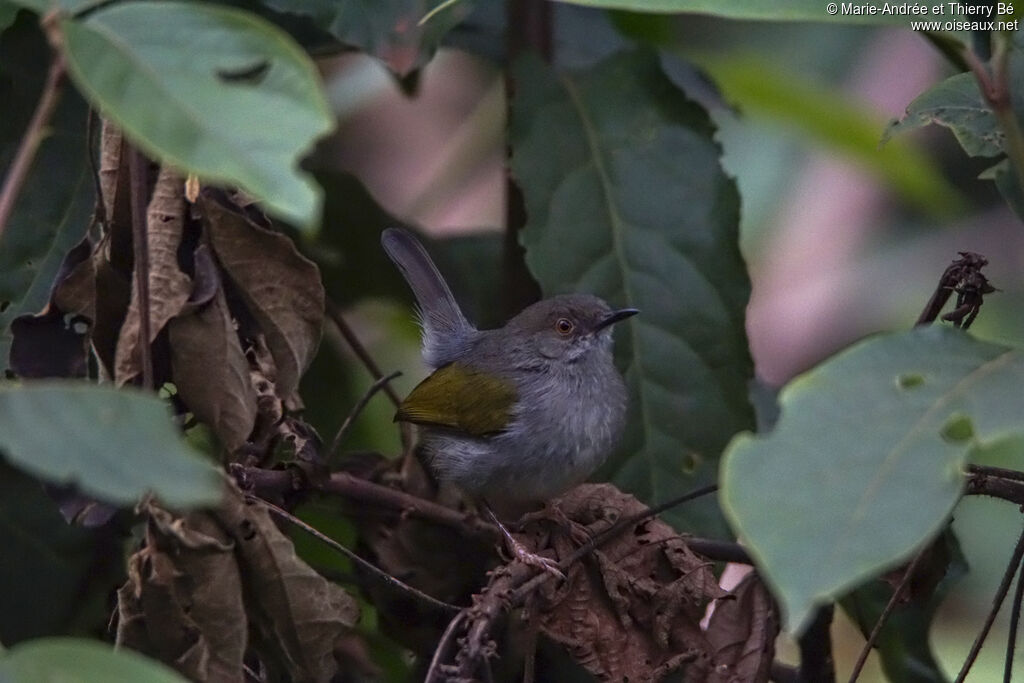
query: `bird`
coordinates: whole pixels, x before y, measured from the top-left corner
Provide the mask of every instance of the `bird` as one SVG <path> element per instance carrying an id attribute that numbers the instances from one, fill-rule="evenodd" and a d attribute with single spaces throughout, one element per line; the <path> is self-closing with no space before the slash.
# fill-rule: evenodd
<path id="1" fill-rule="evenodd" d="M 510 518 L 543 504 L 585 480 L 613 452 L 625 424 L 627 409 L 627 388 L 613 361 L 612 326 L 638 313 L 637 308 L 613 308 L 597 296 L 582 293 L 562 294 L 541 300 L 523 309 L 500 328 L 479 330 L 467 320 L 444 279 L 421 243 L 405 229 L 389 228 L 381 234 L 382 247 L 406 279 L 417 301 L 417 314 L 422 333 L 422 356 L 431 372 L 400 404 L 394 420 L 418 424 L 426 461 L 439 480 L 449 481 L 480 503 L 500 529 L 516 558 L 560 575 L 550 559 L 530 553 L 509 534 L 495 510 Z"/>

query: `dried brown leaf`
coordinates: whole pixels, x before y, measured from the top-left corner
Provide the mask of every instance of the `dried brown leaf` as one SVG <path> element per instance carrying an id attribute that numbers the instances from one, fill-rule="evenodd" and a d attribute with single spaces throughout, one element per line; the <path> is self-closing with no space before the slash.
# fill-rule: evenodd
<path id="1" fill-rule="evenodd" d="M 92 270 L 95 276 L 94 285 L 94 298 L 95 316 L 92 333 L 93 346 L 106 376 L 112 378 L 116 348 L 121 328 L 127 312 L 130 300 L 132 285 L 129 273 L 122 272 L 115 264 L 116 241 L 109 232 L 94 249 L 92 259 Z"/>
<path id="2" fill-rule="evenodd" d="M 184 188 L 182 177 L 166 166 L 161 168 L 148 208 L 146 237 L 149 261 L 148 279 L 150 316 L 149 321 L 149 344 L 153 341 L 169 320 L 180 313 L 188 300 L 192 290 L 191 278 L 179 269 L 177 254 L 184 228 L 185 213 Z M 141 372 L 139 295 L 133 277 L 131 301 L 118 338 L 115 362 L 115 381 L 119 386 L 129 382 Z"/>
<path id="3" fill-rule="evenodd" d="M 121 132 L 115 125 L 104 118 L 101 129 L 99 179 L 100 193 L 105 211 L 104 221 L 111 245 L 108 251 L 108 257 L 113 266 L 119 271 L 126 274 L 130 272 L 133 260 L 131 229 L 132 220 L 131 207 L 130 178 L 128 167 L 128 156 Z"/>
<path id="4" fill-rule="evenodd" d="M 323 578 L 298 557 L 290 540 L 275 526 L 266 509 L 257 504 L 248 504 L 237 488 L 232 487 L 223 506 L 214 514 L 235 540 L 246 593 L 247 612 L 260 638 L 259 648 L 270 650 L 272 661 L 281 661 L 294 681 L 328 682 L 339 671 L 335 650 L 348 637 L 360 614 L 357 602 L 341 588 Z"/>
<path id="5" fill-rule="evenodd" d="M 168 335 L 171 353 L 172 377 L 181 398 L 198 420 L 212 428 L 227 451 L 233 452 L 245 444 L 254 426 L 257 413 L 256 395 L 250 381 L 249 368 L 231 319 L 224 293 L 219 289 L 211 302 L 195 312 L 172 319 L 168 324 Z"/>
<path id="6" fill-rule="evenodd" d="M 129 580 L 118 592 L 119 605 L 118 644 L 135 649 L 162 660 L 192 680 L 217 682 L 244 681 L 243 662 L 247 641 L 247 625 L 242 593 L 242 585 L 231 539 L 209 514 L 197 512 L 182 518 L 149 503 L 145 546 L 129 560 Z"/>
<path id="7" fill-rule="evenodd" d="M 685 667 L 687 680 L 698 680 L 707 675 L 712 650 L 699 625 L 708 602 L 723 595 L 708 562 L 691 551 L 671 527 L 653 517 L 618 535 L 587 559 L 571 567 L 568 584 L 551 597 L 551 605 L 541 610 L 540 621 L 543 634 L 564 646 L 581 665 L 601 680 L 655 681 Z M 577 524 L 609 526 L 611 520 L 631 516 L 646 509 L 644 505 L 610 485 L 582 485 L 555 502 L 561 512 Z M 554 545 L 560 556 L 572 549 Z"/>
<path id="8" fill-rule="evenodd" d="M 706 635 L 713 649 L 713 667 L 707 679 L 708 683 L 732 683 L 739 680 L 745 683 L 766 683 L 769 679 L 770 669 L 774 656 L 774 644 L 779 631 L 779 619 L 774 601 L 754 571 L 745 576 L 738 586 L 732 591 L 733 598 L 719 601 L 715 607 L 709 622 Z"/>
<path id="9" fill-rule="evenodd" d="M 321 336 L 324 308 L 324 292 L 317 266 L 299 253 L 290 239 L 283 235 L 258 226 L 241 213 L 224 207 L 208 195 L 202 194 L 197 203 L 205 220 L 210 240 L 217 257 L 265 335 L 267 344 L 277 368 L 276 383 L 279 395 L 286 400 L 297 388 L 299 379 L 313 358 Z"/>

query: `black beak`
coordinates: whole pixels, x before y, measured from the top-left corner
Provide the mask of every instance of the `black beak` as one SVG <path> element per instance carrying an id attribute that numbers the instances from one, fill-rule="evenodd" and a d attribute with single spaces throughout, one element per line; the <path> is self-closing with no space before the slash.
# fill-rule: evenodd
<path id="1" fill-rule="evenodd" d="M 640 311 L 634 308 L 625 308 L 613 311 L 599 321 L 593 330 L 595 333 L 609 326 L 639 313 Z"/>

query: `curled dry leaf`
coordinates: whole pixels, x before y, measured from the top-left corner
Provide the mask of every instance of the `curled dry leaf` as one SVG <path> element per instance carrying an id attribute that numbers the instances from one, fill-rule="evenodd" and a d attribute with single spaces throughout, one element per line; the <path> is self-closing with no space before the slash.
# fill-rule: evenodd
<path id="1" fill-rule="evenodd" d="M 256 395 L 250 381 L 248 364 L 234 328 L 223 291 L 218 290 L 212 300 L 194 312 L 174 318 L 167 324 L 171 354 L 172 377 L 181 398 L 196 417 L 211 428 L 228 451 L 233 452 L 245 444 L 254 427 L 257 411 Z"/>
<path id="2" fill-rule="evenodd" d="M 149 260 L 149 344 L 153 341 L 169 320 L 180 313 L 188 300 L 192 290 L 191 278 L 179 269 L 177 251 L 182 239 L 185 217 L 184 185 L 181 176 L 164 165 L 160 171 L 148 208 L 146 238 Z M 117 343 L 114 374 L 116 383 L 121 386 L 141 373 L 141 353 L 139 345 L 140 322 L 138 294 L 133 277 L 131 300 Z"/>
<path id="3" fill-rule="evenodd" d="M 148 517 L 144 547 L 129 559 L 129 579 L 118 591 L 118 621 L 117 643 L 160 659 L 194 681 L 227 682 L 244 680 L 243 662 L 247 641 L 247 625 L 239 570 L 232 540 L 208 512 L 196 512 L 180 518 L 152 503 L 143 506 Z"/>
<path id="4" fill-rule="evenodd" d="M 713 650 L 700 626 L 708 602 L 727 594 L 719 588 L 709 562 L 693 553 L 673 529 L 656 518 L 649 518 L 618 535 L 570 570 L 569 583 L 556 591 L 540 609 L 541 630 L 548 637 L 563 646 L 583 667 L 603 681 L 658 681 L 668 674 L 685 668 L 684 681 L 706 681 L 713 661 Z M 608 484 L 579 486 L 554 503 L 561 512 L 578 525 L 607 527 L 611 520 L 631 516 L 646 509 L 642 503 Z M 574 549 L 558 541 L 559 536 L 553 536 L 559 557 Z"/>
<path id="5" fill-rule="evenodd" d="M 203 216 L 211 243 L 219 261 L 262 330 L 277 369 L 276 383 L 279 396 L 286 400 L 295 392 L 301 376 L 313 358 L 321 336 L 325 296 L 318 269 L 314 263 L 301 255 L 286 236 L 259 226 L 240 213 L 224 207 L 209 194 L 203 192 L 196 203 Z"/>
<path id="6" fill-rule="evenodd" d="M 359 607 L 355 600 L 337 585 L 330 583 L 297 557 L 292 543 L 274 524 L 266 509 L 258 504 L 248 504 L 239 490 L 232 486 L 222 507 L 214 513 L 219 521 L 234 539 L 246 594 L 247 613 L 259 639 L 258 648 L 265 648 L 273 654 L 273 661 L 282 662 L 293 680 L 328 682 L 340 669 L 334 652 L 338 644 L 348 640 L 359 615 Z"/>
<path id="7" fill-rule="evenodd" d="M 710 683 L 731 683 L 738 680 L 747 683 L 766 683 L 769 679 L 770 670 L 774 655 L 774 646 L 780 627 L 776 605 L 756 572 L 749 572 L 731 593 L 731 597 L 717 602 L 708 624 L 706 636 L 713 649 L 713 664 L 706 680 Z"/>

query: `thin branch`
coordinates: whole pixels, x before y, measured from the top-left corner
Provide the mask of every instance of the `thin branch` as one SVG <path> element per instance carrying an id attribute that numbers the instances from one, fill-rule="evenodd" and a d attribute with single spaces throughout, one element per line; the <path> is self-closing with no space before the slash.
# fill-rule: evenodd
<path id="1" fill-rule="evenodd" d="M 1004 683 L 1012 683 L 1012 674 L 1021 609 L 1024 598 L 1024 574 L 1019 574 L 1017 580 L 1013 602 L 1011 608 L 1011 614 L 1004 670 Z"/>
<path id="2" fill-rule="evenodd" d="M 481 519 L 477 515 L 465 513 L 404 492 L 397 489 L 377 484 L 343 472 L 338 472 L 331 475 L 329 479 L 320 486 L 321 491 L 340 495 L 351 501 L 374 505 L 392 509 L 399 513 L 442 524 L 461 530 L 468 535 L 489 540 L 498 540 L 500 536 L 497 528 Z"/>
<path id="3" fill-rule="evenodd" d="M 909 584 L 930 547 L 926 545 L 916 554 L 905 570 L 902 578 L 894 590 L 890 599 L 876 621 L 859 655 L 849 679 L 849 683 L 856 682 L 881 631 Z"/>
<path id="4" fill-rule="evenodd" d="M 55 50 L 37 106 L 24 133 L 13 161 L 4 179 L 3 187 L 0 191 L 0 239 L 11 216 L 18 197 L 26 180 L 39 147 L 46 134 L 46 128 L 56 109 L 65 80 L 66 66 L 64 56 L 59 50 Z"/>
<path id="5" fill-rule="evenodd" d="M 967 469 L 970 474 L 973 474 L 999 478 L 1024 483 L 1024 472 L 1015 470 L 991 466 L 972 464 L 968 464 Z"/>
<path id="6" fill-rule="evenodd" d="M 396 371 L 375 381 L 368 389 L 355 405 L 349 414 L 339 428 L 333 440 L 324 457 L 325 461 L 330 462 L 356 418 L 360 415 L 372 397 L 392 380 L 401 375 L 401 371 Z"/>
<path id="7" fill-rule="evenodd" d="M 431 683 L 444 680 L 440 671 L 443 662 L 458 627 L 464 621 L 469 612 L 465 610 L 461 610 L 449 623 L 437 645 L 429 667 L 424 678 L 424 683 Z"/>
<path id="8" fill-rule="evenodd" d="M 329 297 L 326 301 L 326 312 L 347 343 L 375 380 L 384 380 L 384 374 L 345 320 L 339 308 Z M 387 381 L 382 388 L 396 407 L 401 405 L 401 398 Z"/>
<path id="9" fill-rule="evenodd" d="M 150 390 L 154 388 L 152 354 L 150 344 L 151 320 L 149 282 L 149 260 L 147 230 L 147 209 L 149 197 L 148 161 L 133 144 L 130 148 L 129 165 L 134 271 L 139 317 L 138 345 L 141 356 L 141 367 L 144 388 Z"/>
<path id="10" fill-rule="evenodd" d="M 336 541 L 290 513 L 267 501 L 257 498 L 253 498 L 268 509 L 272 513 L 296 526 L 345 556 L 353 562 L 386 584 L 408 594 L 421 602 L 446 613 L 458 613 L 462 608 L 439 600 L 407 584 L 385 572 Z"/>
<path id="11" fill-rule="evenodd" d="M 1019 475 L 1012 477 L 1004 476 L 995 472 L 996 468 L 989 468 L 969 465 L 965 490 L 965 495 L 980 495 L 989 496 L 1019 505 L 1024 505 L 1024 481 L 1020 480 Z"/>
<path id="12" fill-rule="evenodd" d="M 993 599 L 992 606 L 982 626 L 954 683 L 963 683 L 979 653 L 1009 589 L 1010 584 L 1017 572 L 1024 554 L 1024 532 L 1022 532 L 1017 542 L 1001 582 Z"/>

